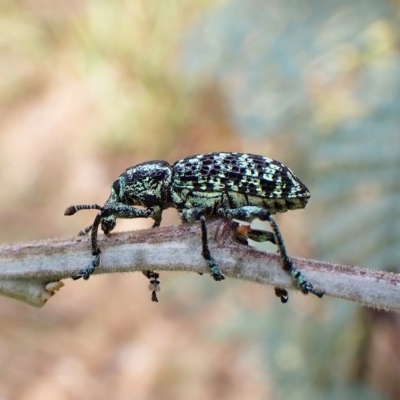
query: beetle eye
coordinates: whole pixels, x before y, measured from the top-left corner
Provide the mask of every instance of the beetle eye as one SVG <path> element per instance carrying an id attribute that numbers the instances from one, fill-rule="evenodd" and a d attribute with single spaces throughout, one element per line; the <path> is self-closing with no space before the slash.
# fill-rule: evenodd
<path id="1" fill-rule="evenodd" d="M 119 196 L 120 188 L 120 182 L 118 178 L 113 184 L 112 187 L 117 195 L 118 196 Z"/>

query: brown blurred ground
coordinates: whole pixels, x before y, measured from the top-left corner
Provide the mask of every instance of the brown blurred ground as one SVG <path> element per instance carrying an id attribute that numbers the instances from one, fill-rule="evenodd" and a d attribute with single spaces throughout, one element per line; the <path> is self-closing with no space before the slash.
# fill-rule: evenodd
<path id="1" fill-rule="evenodd" d="M 93 215 L 89 212 L 66 219 L 62 212 L 69 204 L 103 202 L 107 197 L 110 184 L 126 167 L 144 160 L 162 158 L 172 161 L 192 153 L 222 149 L 240 150 L 239 141 L 227 121 L 223 104 L 212 88 L 196 95 L 188 104 L 174 67 L 176 56 L 176 42 L 180 32 L 194 22 L 209 2 L 171 2 L 167 8 L 157 1 L 121 2 L 46 2 L 28 1 L 1 5 L 0 24 L 1 36 L 0 71 L 0 176 L 2 189 L 0 195 L 0 238 L 3 243 L 72 235 L 91 222 Z M 269 295 L 265 289 L 242 283 L 224 284 L 218 293 L 208 277 L 163 274 L 160 304 L 151 303 L 147 280 L 141 275 L 96 277 L 87 282 L 65 281 L 66 285 L 43 309 L 35 309 L 5 298 L 0 298 L 0 399 L 208 399 L 212 398 L 249 399 L 264 399 L 268 397 L 268 379 L 250 335 L 226 341 L 216 333 L 221 322 L 234 312 L 237 301 L 262 313 Z M 131 221 L 118 224 L 120 229 L 136 229 L 150 225 L 149 221 Z M 164 224 L 178 223 L 176 212 L 166 212 Z"/>

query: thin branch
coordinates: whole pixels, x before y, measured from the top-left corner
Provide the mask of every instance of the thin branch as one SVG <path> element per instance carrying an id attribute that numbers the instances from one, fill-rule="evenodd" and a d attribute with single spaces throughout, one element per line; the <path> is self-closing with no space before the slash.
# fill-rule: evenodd
<path id="1" fill-rule="evenodd" d="M 57 239 L 18 245 L 3 246 L 0 250 L 0 294 L 20 300 L 32 305 L 40 307 L 62 286 L 61 279 L 69 278 L 73 272 L 89 264 L 91 259 L 89 238 L 75 237 L 71 239 Z M 184 225 L 113 234 L 108 236 L 99 235 L 99 244 L 102 251 L 102 266 L 96 270 L 96 274 L 151 270 L 201 272 L 207 274 L 206 265 L 201 255 L 200 227 L 196 224 L 192 225 Z M 292 257 L 294 264 L 317 289 L 325 291 L 327 296 L 350 300 L 366 306 L 393 311 L 400 311 L 400 274 L 365 269 L 357 267 L 338 265 L 317 261 Z M 210 249 L 222 272 L 228 277 L 266 284 L 288 289 L 298 289 L 289 275 L 282 270 L 278 254 L 263 251 L 237 242 L 233 236 L 232 223 L 218 220 L 208 222 Z M 218 284 L 230 284 L 226 281 Z"/>

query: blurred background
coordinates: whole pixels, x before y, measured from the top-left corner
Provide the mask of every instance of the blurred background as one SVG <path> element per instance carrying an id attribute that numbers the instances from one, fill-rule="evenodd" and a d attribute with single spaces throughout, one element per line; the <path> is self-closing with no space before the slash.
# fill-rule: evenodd
<path id="1" fill-rule="evenodd" d="M 275 158 L 292 168 L 313 194 L 307 209 L 280 215 L 278 221 L 291 255 L 400 272 L 400 54 L 400 1 L 392 0 L 315 1 L 269 0 L 122 0 L 34 0 L 0 1 L 0 236 L 2 244 L 72 236 L 92 222 L 95 213 L 88 211 L 67 219 L 62 214 L 69 204 L 104 203 L 113 180 L 129 166 L 156 158 L 172 162 L 191 154 L 223 150 L 257 153 Z M 66 285 L 42 310 L 0 297 L 0 400 L 137 399 L 239 399 L 243 400 L 362 399 L 400 399 L 400 320 L 397 314 L 374 311 L 327 297 L 322 300 L 292 292 L 289 304 L 282 306 L 271 288 L 230 279 L 218 285 L 205 275 L 163 273 L 159 304 L 151 303 L 147 280 L 140 274 L 97 276 L 87 282 L 66 280 Z M 152 220 L 118 221 L 118 230 L 141 229 L 151 226 Z M 174 210 L 164 212 L 163 225 L 180 223 Z"/>

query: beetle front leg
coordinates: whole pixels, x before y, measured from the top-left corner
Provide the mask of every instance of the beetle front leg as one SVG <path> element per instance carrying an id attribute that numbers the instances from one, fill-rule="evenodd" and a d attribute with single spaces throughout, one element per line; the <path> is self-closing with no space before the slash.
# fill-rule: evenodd
<path id="1" fill-rule="evenodd" d="M 98 228 L 102 218 L 103 218 L 102 211 L 100 211 L 96 216 L 95 220 L 91 227 L 91 239 L 92 253 L 93 259 L 91 263 L 87 267 L 82 269 L 76 274 L 73 273 L 71 276 L 73 280 L 77 280 L 81 278 L 88 280 L 90 276 L 100 264 L 100 258 L 101 250 L 98 248 L 97 241 Z"/>
<path id="2" fill-rule="evenodd" d="M 298 269 L 294 267 L 291 260 L 287 254 L 283 239 L 278 227 L 270 212 L 260 207 L 252 206 L 244 206 L 237 209 L 219 209 L 218 214 L 230 219 L 234 218 L 242 221 L 251 222 L 257 218 L 263 221 L 268 221 L 270 224 L 274 233 L 275 243 L 277 245 L 281 258 L 282 268 L 292 276 L 303 293 L 306 294 L 310 292 L 321 298 L 324 293 L 315 289 L 312 284 L 308 282 L 302 273 Z M 275 294 L 281 299 L 282 303 L 286 303 L 288 300 L 288 294 L 285 289 L 275 288 Z"/>
<path id="3" fill-rule="evenodd" d="M 185 209 L 179 214 L 183 221 L 190 223 L 197 221 L 199 221 L 201 225 L 202 237 L 202 256 L 206 261 L 209 267 L 211 275 L 215 281 L 221 281 L 225 279 L 224 275 L 221 273 L 215 260 L 211 255 L 208 244 L 208 239 L 206 223 L 205 218 L 203 211 L 199 208 L 193 208 L 189 209 Z"/>
<path id="4" fill-rule="evenodd" d="M 146 270 L 141 272 L 150 280 L 149 288 L 152 292 L 151 298 L 152 302 L 158 302 L 157 293 L 157 292 L 161 290 L 160 285 L 160 280 L 159 273 L 150 270 Z M 161 207 L 157 206 L 154 210 L 154 214 L 151 218 L 155 221 L 152 227 L 153 228 L 160 226 L 162 218 L 162 211 Z"/>
<path id="5" fill-rule="evenodd" d="M 91 243 L 93 260 L 87 267 L 82 269 L 76 274 L 72 274 L 72 279 L 76 280 L 82 278 L 88 280 L 90 276 L 100 264 L 100 257 L 101 251 L 98 245 L 97 238 L 99 225 L 103 219 L 112 216 L 116 218 L 123 218 L 127 219 L 134 218 L 148 218 L 154 214 L 154 210 L 150 208 L 143 210 L 139 209 L 120 203 L 116 203 L 104 207 L 97 215 L 93 223 L 91 231 Z M 70 213 L 65 215 L 71 215 Z"/>
<path id="6" fill-rule="evenodd" d="M 161 290 L 160 286 L 159 273 L 153 271 L 147 270 L 141 272 L 150 280 L 149 288 L 152 292 L 152 294 L 151 298 L 152 302 L 158 302 L 157 293 L 157 292 Z"/>

